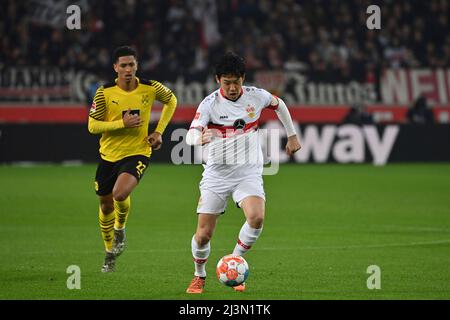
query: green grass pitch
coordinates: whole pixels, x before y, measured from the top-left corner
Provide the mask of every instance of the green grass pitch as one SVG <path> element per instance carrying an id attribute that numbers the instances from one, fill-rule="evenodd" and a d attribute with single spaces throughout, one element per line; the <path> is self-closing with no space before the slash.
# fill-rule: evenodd
<path id="1" fill-rule="evenodd" d="M 184 293 L 193 273 L 190 243 L 196 224 L 196 206 L 199 194 L 198 186 L 203 167 L 152 164 L 132 197 L 132 207 L 127 226 L 127 249 L 118 260 L 115 274 L 101 274 L 100 269 L 104 256 L 98 224 L 98 201 L 93 189 L 94 164 L 70 167 L 45 165 L 28 167 L 0 166 L 0 299 L 265 299 L 299 300 L 304 299 L 450 299 L 450 164 L 393 164 L 382 167 L 367 165 L 282 165 L 277 175 L 264 177 L 267 198 L 265 227 L 260 239 L 246 256 L 250 269 L 246 293 L 237 293 L 219 283 L 215 275 L 215 266 L 219 258 L 232 250 L 244 218 L 242 212 L 229 202 L 227 212 L 220 219 L 211 244 L 212 250 L 207 267 L 208 277 L 204 295 L 188 295 Z M 69 265 L 78 265 L 81 271 L 81 290 L 70 290 L 65 286 L 69 275 L 66 270 Z M 372 275 L 366 272 L 369 265 L 378 265 L 381 271 L 381 289 L 368 290 L 367 279 Z"/>

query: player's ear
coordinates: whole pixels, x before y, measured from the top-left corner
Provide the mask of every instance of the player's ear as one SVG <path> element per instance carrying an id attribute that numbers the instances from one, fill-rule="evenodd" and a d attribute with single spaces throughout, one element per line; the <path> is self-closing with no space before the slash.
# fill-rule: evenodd
<path id="1" fill-rule="evenodd" d="M 220 80 L 218 76 L 216 75 L 215 77 L 217 84 L 220 84 Z"/>
<path id="2" fill-rule="evenodd" d="M 116 73 L 118 73 L 118 66 L 115 62 L 113 65 L 113 67 Z"/>
<path id="3" fill-rule="evenodd" d="M 245 80 L 245 74 L 243 74 L 242 77 L 242 84 Z"/>

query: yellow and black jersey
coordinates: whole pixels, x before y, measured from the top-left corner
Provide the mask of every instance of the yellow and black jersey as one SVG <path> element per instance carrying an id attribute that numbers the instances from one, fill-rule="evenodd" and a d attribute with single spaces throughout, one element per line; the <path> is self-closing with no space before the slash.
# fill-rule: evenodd
<path id="1" fill-rule="evenodd" d="M 115 162 L 132 155 L 144 155 L 149 157 L 151 154 L 151 148 L 146 140 L 150 118 L 152 105 L 155 100 L 159 101 L 166 106 L 170 106 L 168 114 L 164 120 L 164 110 L 161 118 L 155 131 L 162 133 L 170 120 L 176 106 L 176 99 L 172 91 L 157 81 L 153 80 L 145 80 L 136 78 L 138 82 L 138 86 L 135 90 L 128 92 L 121 89 L 115 82 L 106 84 L 98 89 L 94 98 L 89 114 L 89 131 L 92 133 L 101 133 L 100 146 L 100 152 L 101 158 L 107 161 Z M 142 126 L 134 128 L 125 128 L 122 119 L 123 115 L 130 109 L 132 114 L 138 114 L 143 122 Z"/>

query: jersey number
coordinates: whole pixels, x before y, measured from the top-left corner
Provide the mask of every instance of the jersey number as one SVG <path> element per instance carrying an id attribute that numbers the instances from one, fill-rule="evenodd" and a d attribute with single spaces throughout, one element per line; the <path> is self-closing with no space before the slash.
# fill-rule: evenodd
<path id="1" fill-rule="evenodd" d="M 138 165 L 136 167 L 139 178 L 140 178 L 142 174 L 146 167 L 147 166 L 140 161 L 138 161 Z"/>

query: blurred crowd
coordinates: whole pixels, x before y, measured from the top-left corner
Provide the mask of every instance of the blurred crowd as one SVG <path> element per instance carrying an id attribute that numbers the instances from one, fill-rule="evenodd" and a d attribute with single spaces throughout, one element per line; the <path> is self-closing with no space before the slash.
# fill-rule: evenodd
<path id="1" fill-rule="evenodd" d="M 106 76 L 112 75 L 111 62 L 111 51 L 119 45 L 130 44 L 138 50 L 140 63 L 140 73 L 156 79 L 171 81 L 182 75 L 187 80 L 201 80 L 210 75 L 216 58 L 225 51 L 232 50 L 244 56 L 250 73 L 257 70 L 288 70 L 305 72 L 312 80 L 331 82 L 347 82 L 351 80 L 371 82 L 377 71 L 384 68 L 422 67 L 439 68 L 450 68 L 450 32 L 449 23 L 450 11 L 449 0 L 416 1 L 322 0 L 130 0 L 115 1 L 109 0 L 86 1 L 87 6 L 82 7 L 81 30 L 68 30 L 64 25 L 56 26 L 34 19 L 37 0 L 14 1 L 6 0 L 2 2 L 3 17 L 0 21 L 0 67 L 20 65 L 45 65 L 87 70 Z M 366 27 L 367 7 L 375 3 L 381 7 L 381 30 L 370 30 Z"/>

